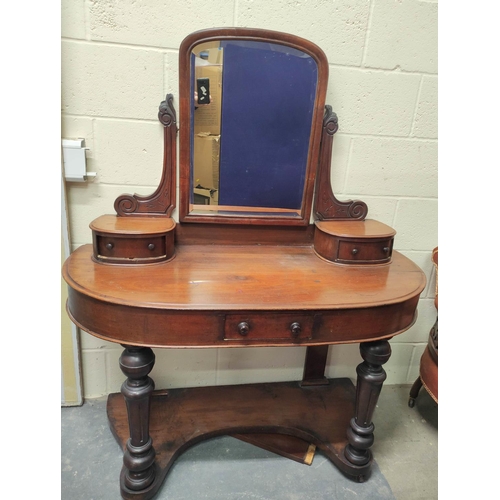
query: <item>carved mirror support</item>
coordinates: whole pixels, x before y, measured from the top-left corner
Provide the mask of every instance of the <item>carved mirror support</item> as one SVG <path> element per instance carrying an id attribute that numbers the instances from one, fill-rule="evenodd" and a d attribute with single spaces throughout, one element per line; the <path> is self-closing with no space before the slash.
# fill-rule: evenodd
<path id="1" fill-rule="evenodd" d="M 164 154 L 161 181 L 155 192 L 149 196 L 125 194 L 118 197 L 114 205 L 117 215 L 102 217 L 91 223 L 94 242 L 94 260 L 114 264 L 153 264 L 172 259 L 175 254 L 175 241 L 253 241 L 311 243 L 318 256 L 331 262 L 356 265 L 368 263 L 386 264 L 391 260 L 394 231 L 382 224 L 365 220 L 369 208 L 363 201 L 339 201 L 334 195 L 331 184 L 331 166 L 333 138 L 338 129 L 338 117 L 325 102 L 328 79 L 328 62 L 323 51 L 311 42 L 293 35 L 266 30 L 245 28 L 222 28 L 195 32 L 184 39 L 179 50 L 180 163 L 179 182 L 180 196 L 179 217 L 181 225 L 177 226 L 171 217 L 176 201 L 176 149 L 177 121 L 171 93 L 160 105 L 158 117 L 164 128 Z M 201 172 L 202 165 L 211 164 L 211 171 Z M 207 129 L 207 119 L 215 120 Z M 212 146 L 207 149 L 200 148 L 208 143 Z"/>
<path id="2" fill-rule="evenodd" d="M 158 116 L 159 120 L 164 126 L 164 153 L 162 177 L 159 185 L 155 192 L 149 196 L 133 195 L 125 194 L 118 197 L 115 201 L 114 208 L 119 216 L 150 215 L 154 215 L 170 217 L 175 205 L 176 171 L 176 136 L 177 132 L 176 115 L 173 105 L 173 94 L 168 94 L 165 100 L 160 103 Z"/>
<path id="3" fill-rule="evenodd" d="M 368 211 L 367 205 L 361 201 L 349 201 L 341 202 L 335 198 L 331 185 L 331 162 L 333 141 L 333 137 L 338 129 L 338 119 L 331 106 L 327 105 L 325 109 L 318 173 L 316 181 L 316 190 L 314 204 L 314 214 L 315 220 L 328 220 L 332 219 L 341 220 L 364 220 Z"/>
<path id="4" fill-rule="evenodd" d="M 179 51 L 181 128 L 180 133 L 180 222 L 190 222 L 293 226 L 308 226 L 312 208 L 314 220 L 365 220 L 368 205 L 361 201 L 338 201 L 333 193 L 330 176 L 333 136 L 338 128 L 337 116 L 325 102 L 328 74 L 328 62 L 322 50 L 311 42 L 293 35 L 266 30 L 242 28 L 205 29 L 187 36 L 182 43 Z M 124 194 L 116 199 L 114 207 L 118 216 L 161 216 L 170 217 L 175 206 L 177 121 L 171 93 L 160 105 L 158 117 L 164 128 L 164 153 L 162 177 L 158 187 L 152 195 Z M 200 130 L 200 116 L 218 119 L 218 136 Z M 202 106 L 197 94 L 200 80 L 211 84 L 208 106 Z M 196 161 L 213 165 L 213 171 L 202 179 Z M 213 185 L 205 186 L 213 176 Z M 203 149 L 209 142 L 212 147 Z M 214 156 L 214 144 L 218 152 Z"/>

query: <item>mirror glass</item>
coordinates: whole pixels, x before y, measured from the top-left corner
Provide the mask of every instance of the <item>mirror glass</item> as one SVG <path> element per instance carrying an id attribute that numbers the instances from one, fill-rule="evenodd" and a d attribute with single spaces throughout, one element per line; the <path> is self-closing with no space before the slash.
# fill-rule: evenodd
<path id="1" fill-rule="evenodd" d="M 190 215 L 266 216 L 300 218 L 305 188 L 318 78 L 317 62 L 308 54 L 289 46 L 265 41 L 226 39 L 200 43 L 194 46 L 190 54 L 190 124 Z"/>

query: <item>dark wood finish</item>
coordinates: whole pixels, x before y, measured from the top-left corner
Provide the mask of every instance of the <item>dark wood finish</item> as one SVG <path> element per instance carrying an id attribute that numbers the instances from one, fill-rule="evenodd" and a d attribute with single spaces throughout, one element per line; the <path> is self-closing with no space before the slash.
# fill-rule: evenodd
<path id="1" fill-rule="evenodd" d="M 298 462 L 310 465 L 314 457 L 316 449 L 316 445 L 304 440 L 290 435 L 270 434 L 253 434 L 237 434 L 232 436 L 264 449 Z M 329 383 L 328 379 L 324 376 L 329 346 L 308 346 L 306 350 L 303 379 L 300 384 L 301 386 L 316 385 L 326 385 Z"/>
<path id="2" fill-rule="evenodd" d="M 63 274 L 69 285 L 68 312 L 75 323 L 89 333 L 112 342 L 153 347 L 221 347 L 317 345 L 367 341 L 390 337 L 407 329 L 413 324 L 419 296 L 425 285 L 425 277 L 416 265 L 396 251 L 390 266 L 341 266 L 318 259 L 311 247 L 262 246 L 258 248 L 243 246 L 204 246 L 190 245 L 176 248 L 176 257 L 168 262 L 147 266 L 106 266 L 92 261 L 92 246 L 86 245 L 76 250 L 64 265 Z M 225 340 L 226 318 L 234 315 L 260 323 L 259 337 L 247 336 L 237 340 Z M 291 336 L 276 337 L 275 329 L 279 318 L 282 325 L 288 325 L 305 316 L 312 320 L 312 336 L 295 338 Z M 266 327 L 263 317 L 271 321 Z"/>
<path id="3" fill-rule="evenodd" d="M 159 215 L 170 217 L 176 204 L 176 138 L 177 134 L 176 115 L 173 103 L 173 94 L 167 94 L 166 99 L 160 103 L 158 117 L 164 128 L 164 154 L 162 176 L 158 187 L 153 194 L 147 196 L 123 194 L 115 200 L 114 207 L 118 215 L 122 216 Z"/>
<path id="4" fill-rule="evenodd" d="M 234 434 L 231 436 L 295 461 L 308 465 L 311 465 L 316 449 L 316 445 L 294 436 L 282 434 L 273 434 L 269 433 L 263 434 L 254 433 L 250 434 Z M 324 385 L 328 384 L 328 380 L 324 375 L 326 361 L 328 350 L 328 346 L 312 346 L 307 347 L 303 381 L 302 379 L 301 386 L 312 385 Z"/>
<path id="5" fill-rule="evenodd" d="M 328 345 L 324 345 L 320 346 L 308 346 L 306 350 L 306 354 L 304 366 L 303 378 L 301 382 L 301 386 L 316 385 L 323 385 L 328 384 L 328 380 L 325 376 L 325 371 L 329 347 Z"/>
<path id="6" fill-rule="evenodd" d="M 427 346 L 420 360 L 419 372 L 419 376 L 411 387 L 408 404 L 412 409 L 415 405 L 416 399 L 422 387 L 422 385 L 435 402 L 438 403 L 438 364 L 435 358 L 432 357 L 431 351 Z"/>
<path id="7" fill-rule="evenodd" d="M 316 180 L 316 191 L 313 211 L 315 220 L 328 220 L 332 219 L 343 220 L 363 220 L 367 216 L 368 210 L 367 204 L 359 200 L 351 201 L 339 201 L 333 193 L 331 182 L 331 160 L 333 141 L 333 137 L 338 129 L 338 119 L 331 106 L 327 105 L 324 112 L 322 131 L 321 146 L 319 160 L 318 174 Z"/>
<path id="8" fill-rule="evenodd" d="M 283 227 L 277 226 L 241 226 L 214 224 L 191 223 L 189 224 L 179 224 L 176 228 L 176 240 L 179 245 L 258 245 L 270 245 L 274 246 L 278 245 L 293 246 L 311 246 L 314 238 L 314 225 L 302 227 L 287 226 Z"/>
<path id="9" fill-rule="evenodd" d="M 438 404 L 438 363 L 432 358 L 430 349 L 426 349 L 423 354 L 421 359 L 420 366 L 420 377 L 423 385 L 433 400 Z"/>
<path id="10" fill-rule="evenodd" d="M 154 389 L 154 382 L 148 375 L 154 366 L 155 358 L 154 354 L 150 348 L 127 346 L 120 358 L 120 366 L 127 379 L 122 386 L 121 391 L 127 407 L 129 436 L 125 443 L 123 460 L 124 464 L 121 485 L 123 491 L 144 491 L 151 487 L 155 478 L 156 469 L 155 464 L 156 453 L 149 432 L 149 422 L 151 395 Z"/>
<path id="11" fill-rule="evenodd" d="M 370 449 L 374 440 L 374 426 L 372 422 L 373 413 L 386 375 L 382 365 L 389 360 L 391 353 L 390 344 L 385 340 L 375 342 L 361 343 L 360 348 L 361 355 L 364 361 L 357 368 L 356 408 L 354 417 L 350 420 L 350 424 L 347 433 L 349 443 L 345 449 L 345 457 L 350 463 L 360 466 L 368 464 L 372 458 Z"/>
<path id="12" fill-rule="evenodd" d="M 314 444 L 346 474 L 354 478 L 361 479 L 369 474 L 370 463 L 358 466 L 347 461 L 343 451 L 347 443 L 345 430 L 354 411 L 354 388 L 349 379 L 336 379 L 324 386 L 302 388 L 298 382 L 241 385 L 168 390 L 152 396 L 150 431 L 157 453 L 155 482 L 143 492 L 122 491 L 123 498 L 145 500 L 153 497 L 176 458 L 189 447 L 203 440 L 220 435 L 255 432 L 259 434 L 266 432 L 288 434 Z M 108 413 L 112 431 L 121 446 L 125 448 L 128 437 L 127 413 L 123 398 L 120 394 L 111 394 L 108 399 Z"/>
<path id="13" fill-rule="evenodd" d="M 110 264 L 147 264 L 165 261 L 173 258 L 175 252 L 174 237 L 175 222 L 172 218 L 138 217 L 129 218 L 110 215 L 104 215 L 95 220 L 90 224 L 93 240 L 93 258 L 97 261 Z"/>
<path id="14" fill-rule="evenodd" d="M 263 313 L 256 315 L 255 313 L 249 312 L 250 313 L 225 314 L 224 340 L 231 341 L 272 340 L 293 342 L 303 340 L 311 340 L 313 337 L 313 327 L 315 316 L 310 314 L 290 313 Z"/>
<path id="15" fill-rule="evenodd" d="M 195 222 L 227 224 L 290 226 L 305 226 L 309 224 L 321 137 L 323 112 L 324 108 L 328 77 L 328 62 L 324 53 L 318 46 L 311 42 L 294 35 L 267 30 L 248 28 L 218 28 L 195 32 L 185 38 L 180 47 L 179 54 L 180 106 L 180 118 L 181 126 L 179 139 L 180 145 L 180 197 L 179 216 L 181 222 Z M 190 94 L 191 84 L 190 75 L 191 53 L 193 48 L 200 43 L 227 39 L 235 39 L 276 43 L 291 47 L 304 52 L 314 59 L 318 67 L 318 81 L 314 106 L 304 193 L 299 218 L 287 218 L 273 215 L 267 216 L 258 216 L 236 217 L 228 215 L 202 215 L 192 214 L 190 210 L 190 125 Z"/>
<path id="16" fill-rule="evenodd" d="M 390 266 L 350 267 L 337 265 L 318 259 L 311 246 L 264 245 L 259 247 L 224 245 L 194 245 L 178 246 L 175 260 L 150 266 L 104 266 L 91 260 L 92 248 L 87 245 L 75 251 L 64 267 L 64 277 L 70 285 L 68 310 L 75 323 L 95 336 L 130 345 L 172 347 L 212 347 L 300 345 L 316 346 L 317 350 L 309 350 L 302 382 L 296 384 L 316 389 L 329 386 L 314 386 L 319 381 L 323 382 L 327 344 L 364 341 L 393 337 L 413 324 L 419 294 L 426 284 L 423 275 L 413 263 L 396 252 Z M 343 431 L 342 442 L 329 457 L 345 472 L 359 478 L 368 474 L 372 456 L 365 446 L 372 438 L 353 424 L 349 460 L 338 450 L 348 444 Z M 135 494 L 127 470 L 132 470 L 135 461 L 127 458 L 122 475 L 122 495 L 126 498 L 151 498 L 177 454 L 171 455 L 171 461 L 162 466 L 163 454 L 160 442 L 154 467 L 150 466 L 149 481 L 156 470 L 155 480 Z M 290 433 L 279 421 L 269 428 L 264 424 L 227 430 L 223 426 L 234 417 L 220 421 L 216 433 Z M 288 456 L 291 442 L 277 443 L 275 438 L 255 437 L 259 445 Z M 292 435 L 325 450 L 325 441 L 322 446 L 314 423 L 315 437 L 300 432 Z M 358 398 L 356 415 L 370 415 L 370 402 L 366 410 L 366 395 Z M 255 409 L 247 414 L 253 423 L 260 421 L 262 409 L 249 398 L 248 403 Z M 368 376 L 360 376 L 360 386 L 363 394 L 373 385 Z M 318 409 L 325 402 L 315 399 L 317 407 L 307 402 L 315 423 Z M 347 425 L 353 412 L 335 406 Z M 349 463 L 356 454 L 363 457 L 363 464 Z M 212 400 L 220 407 L 228 396 L 226 392 L 221 398 Z M 138 424 L 131 415 L 131 432 L 137 432 Z M 240 334 L 241 323 L 247 323 L 246 335 Z M 177 455 L 185 448 L 180 443 Z M 142 404 L 143 419 L 147 421 Z"/>
<path id="17" fill-rule="evenodd" d="M 429 335 L 427 348 L 431 357 L 437 365 L 438 363 L 438 317 L 433 326 L 430 331 Z"/>
<path id="18" fill-rule="evenodd" d="M 389 338 L 413 325 L 419 296 L 425 285 L 424 275 L 410 260 L 395 252 L 390 266 L 342 266 L 318 259 L 311 245 L 191 245 L 177 246 L 176 258 L 170 261 L 146 266 L 108 266 L 92 261 L 92 247 L 88 245 L 78 248 L 64 265 L 63 274 L 69 285 L 68 313 L 79 327 L 100 338 L 137 347 L 220 347 L 300 345 L 313 346 L 307 352 L 303 381 L 294 383 L 304 391 L 328 388 L 323 379 L 328 344 L 372 341 Z M 346 473 L 361 480 L 368 474 L 371 462 L 369 446 L 372 441 L 371 425 L 351 424 L 349 448 L 345 456 L 343 449 L 348 443 L 345 432 L 355 408 L 333 400 L 334 410 L 320 398 L 307 399 L 307 412 L 302 408 L 297 415 L 301 423 L 292 429 L 281 422 L 275 406 L 263 399 L 260 388 L 253 396 L 242 393 L 252 410 L 238 411 L 250 420 L 240 427 L 226 429 L 234 423 L 235 407 L 223 418 L 209 412 L 218 422 L 207 435 L 255 433 L 254 442 L 260 446 L 304 462 L 311 443 L 321 449 Z M 177 424 L 164 418 L 172 399 L 167 397 L 160 407 L 152 406 L 152 422 L 170 422 L 159 440 L 151 429 L 156 451 L 156 461 L 142 481 L 145 485 L 155 475 L 153 482 L 138 491 L 130 487 L 135 473 L 145 475 L 144 470 L 134 471 L 135 460 L 127 458 L 121 477 L 123 498 L 151 498 L 177 455 L 185 449 L 184 441 L 171 451 L 166 464 L 162 443 L 171 442 L 170 433 L 176 433 Z M 374 355 L 368 344 L 361 350 L 368 362 L 368 375 L 359 375 L 356 422 L 365 422 L 367 414 L 371 418 L 373 395 L 381 387 L 370 380 L 378 362 L 370 357 Z M 326 411 L 337 434 L 339 426 L 333 424 L 338 419 L 345 425 L 338 440 L 323 437 L 317 411 Z M 137 432 L 147 419 L 143 401 L 141 423 L 131 414 L 128 418 L 131 428 L 125 434 Z M 216 397 L 208 391 L 210 403 L 221 409 L 229 401 L 227 391 Z M 294 444 L 286 438 L 276 438 L 275 434 L 291 434 L 302 441 L 292 454 Z M 174 422 L 198 423 L 181 411 Z M 304 416 L 311 414 L 311 431 L 304 432 Z M 284 386 L 278 385 L 273 393 L 280 398 Z M 242 323 L 247 323 L 246 335 L 238 333 Z M 199 398 L 206 388 L 200 388 L 193 399 Z M 264 422 L 273 415 L 275 419 L 271 426 Z M 337 388 L 331 397 L 338 400 Z M 262 423 L 262 407 L 267 415 Z M 240 406 L 240 399 L 234 398 L 235 405 Z M 302 398 L 296 393 L 290 399 Z M 240 394 L 240 387 L 232 389 Z"/>
<path id="19" fill-rule="evenodd" d="M 426 348 L 420 360 L 419 372 L 419 376 L 411 388 L 409 398 L 408 404 L 411 408 L 414 407 L 416 399 L 422 386 L 424 387 L 434 401 L 438 404 L 438 319 L 436 316 L 436 320 L 430 331 Z M 434 264 L 436 273 L 436 277 L 435 298 L 434 303 L 437 311 L 438 307 L 438 246 L 433 250 L 431 259 Z"/>
<path id="20" fill-rule="evenodd" d="M 395 231 L 386 225 L 374 220 L 367 220 L 363 221 L 344 222 L 332 221 L 316 221 L 316 230 L 314 236 L 314 248 L 319 256 L 330 261 L 345 264 L 382 264 L 390 262 L 392 254 Z"/>
<path id="21" fill-rule="evenodd" d="M 324 53 L 314 44 L 293 35 L 247 28 L 225 28 L 194 33 L 186 38 L 180 47 L 180 218 L 182 223 L 176 226 L 169 218 L 175 205 L 176 117 L 171 93 L 160 106 L 159 119 L 165 128 L 163 173 L 159 187 L 151 196 L 121 195 L 114 204 L 118 217 L 105 216 L 91 223 L 94 244 L 79 247 L 63 265 L 63 276 L 69 286 L 67 310 L 75 324 L 94 336 L 126 346 L 119 363 L 127 378 L 120 394 L 110 395 L 107 408 L 112 430 L 125 452 L 121 480 L 122 498 L 146 500 L 154 497 L 176 457 L 194 443 L 221 434 L 234 435 L 307 464 L 314 445 L 346 474 L 361 481 L 369 474 L 372 458 L 369 449 L 373 441 L 373 412 L 385 375 L 382 365 L 390 358 L 388 339 L 408 329 L 415 322 L 417 302 L 426 282 L 423 272 L 407 258 L 392 250 L 393 230 L 373 221 L 365 221 L 367 205 L 360 201 L 338 202 L 330 186 L 330 170 L 333 136 L 339 125 L 329 105 L 323 117 L 329 67 Z M 263 216 L 234 217 L 190 214 L 190 50 L 198 43 L 230 38 L 278 43 L 304 51 L 318 63 L 318 79 L 302 207 L 298 217 Z M 244 347 L 307 346 L 303 380 L 295 382 L 171 390 L 153 394 L 154 384 L 149 375 L 155 360 L 151 347 L 174 348 Z M 359 343 L 364 362 L 358 366 L 357 393 L 347 379 L 327 380 L 324 376 L 329 344 Z M 309 225 L 314 186 L 317 192 L 314 207 L 315 225 Z M 339 265 L 377 263 L 382 265 Z"/>
<path id="22" fill-rule="evenodd" d="M 422 387 L 422 381 L 420 377 L 420 375 L 415 381 L 410 390 L 410 393 L 409 400 L 408 404 L 410 408 L 413 408 L 415 404 L 415 401 Z"/>

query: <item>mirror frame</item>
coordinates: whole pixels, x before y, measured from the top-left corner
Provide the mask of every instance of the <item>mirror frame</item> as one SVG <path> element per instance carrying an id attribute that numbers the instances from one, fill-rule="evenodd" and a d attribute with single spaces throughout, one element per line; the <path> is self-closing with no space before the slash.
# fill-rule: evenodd
<path id="1" fill-rule="evenodd" d="M 318 46 L 307 40 L 294 35 L 262 29 L 244 28 L 216 28 L 197 31 L 187 36 L 181 44 L 179 51 L 179 91 L 180 125 L 179 142 L 180 146 L 179 163 L 179 187 L 180 191 L 179 216 L 180 222 L 269 225 L 296 226 L 304 226 L 309 224 L 310 220 L 316 175 L 319 163 L 320 147 L 328 77 L 328 62 L 325 54 Z M 247 40 L 281 44 L 302 51 L 314 59 L 317 65 L 318 77 L 312 120 L 303 197 L 298 218 L 289 218 L 271 215 L 260 216 L 244 215 L 233 216 L 229 215 L 197 214 L 190 213 L 190 161 L 192 152 L 190 146 L 190 101 L 192 97 L 190 90 L 191 52 L 197 44 L 219 40 Z"/>

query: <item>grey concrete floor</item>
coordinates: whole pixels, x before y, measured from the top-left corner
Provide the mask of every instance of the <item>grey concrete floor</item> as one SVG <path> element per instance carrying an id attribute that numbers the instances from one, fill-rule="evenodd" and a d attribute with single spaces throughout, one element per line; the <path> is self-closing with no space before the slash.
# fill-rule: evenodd
<path id="1" fill-rule="evenodd" d="M 251 499 L 288 500 L 321 499 L 338 500 L 350 499 L 367 500 L 433 500 L 438 498 L 437 464 L 438 460 L 438 408 L 423 388 L 414 408 L 410 409 L 407 404 L 410 386 L 384 386 L 374 415 L 375 429 L 375 443 L 372 448 L 375 459 L 372 476 L 367 482 L 360 484 L 345 478 L 321 453 L 317 453 L 310 467 L 283 458 L 230 437 L 220 437 L 199 444 L 184 453 L 174 464 L 157 496 L 157 500 L 228 500 Z M 123 454 L 108 428 L 104 399 L 86 401 L 82 407 L 62 408 L 62 472 L 61 491 L 63 500 L 77 500 L 120 499 L 118 481 Z"/>
<path id="2" fill-rule="evenodd" d="M 387 480 L 397 500 L 433 500 L 438 499 L 438 406 L 428 394 L 424 388 L 421 389 L 414 408 L 408 408 L 408 397 L 411 386 L 389 386 L 383 387 L 374 416 L 375 430 L 375 440 L 372 450 L 375 458 L 381 471 Z"/>

